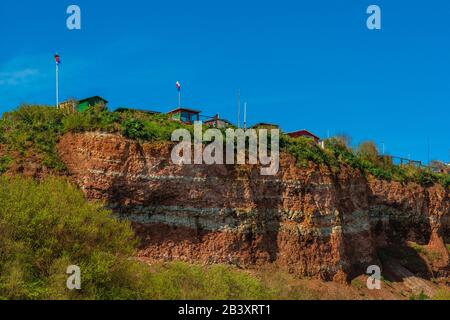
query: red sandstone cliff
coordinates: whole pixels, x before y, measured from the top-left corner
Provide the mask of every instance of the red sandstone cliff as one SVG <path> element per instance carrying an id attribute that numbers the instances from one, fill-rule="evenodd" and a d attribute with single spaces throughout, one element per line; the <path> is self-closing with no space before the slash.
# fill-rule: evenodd
<path id="1" fill-rule="evenodd" d="M 449 238 L 450 193 L 439 186 L 426 189 L 418 185 L 367 179 L 358 172 L 344 167 L 337 174 L 324 167 L 312 166 L 304 170 L 296 166 L 295 161 L 290 155 L 282 154 L 278 176 L 261 177 L 258 166 L 200 165 L 174 166 L 170 161 L 170 143 L 154 143 L 140 144 L 117 135 L 96 133 L 66 134 L 61 140 L 58 147 L 61 158 L 65 163 L 73 180 L 82 188 L 88 198 L 104 200 L 117 214 L 134 222 L 135 228 L 142 239 L 140 255 L 154 259 L 179 259 L 192 261 L 233 263 L 244 266 L 252 266 L 272 262 L 293 273 L 320 277 L 324 279 L 344 280 L 374 264 L 380 264 L 378 250 L 410 240 L 426 245 L 440 254 L 433 266 L 435 272 L 446 274 L 449 270 L 449 255 L 443 240 Z"/>

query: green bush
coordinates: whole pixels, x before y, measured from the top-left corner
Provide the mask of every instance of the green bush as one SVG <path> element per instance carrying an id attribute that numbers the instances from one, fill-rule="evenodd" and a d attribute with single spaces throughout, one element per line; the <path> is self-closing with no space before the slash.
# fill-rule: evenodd
<path id="1" fill-rule="evenodd" d="M 39 157 L 43 165 L 58 171 L 65 171 L 65 166 L 58 157 L 56 146 L 59 139 L 64 133 L 71 132 L 99 131 L 106 132 L 122 132 L 127 138 L 147 141 L 169 141 L 172 131 L 178 128 L 186 128 L 192 131 L 192 127 L 173 121 L 166 115 L 153 115 L 145 113 L 127 112 L 111 112 L 101 107 L 90 108 L 83 112 L 72 112 L 57 110 L 53 107 L 23 105 L 17 109 L 4 115 L 0 122 L 0 143 L 5 145 L 11 151 L 16 151 L 23 156 L 31 152 Z M 4 169 L 8 163 L 0 161 L 0 170 Z"/>
<path id="2" fill-rule="evenodd" d="M 62 131 L 62 121 L 64 114 L 54 108 L 41 106 L 23 106 L 3 117 L 0 123 L 1 141 L 11 150 L 17 151 L 24 156 L 28 150 L 32 149 L 40 155 L 44 164 L 50 168 L 54 168 L 60 170 L 64 170 L 64 164 L 60 161 L 56 151 L 56 145 L 58 138 Z"/>
<path id="3" fill-rule="evenodd" d="M 0 177 L 0 276 L 0 299 L 266 299 L 271 298 L 271 291 L 261 284 L 259 280 L 245 273 L 226 266 L 204 267 L 182 263 L 159 264 L 151 267 L 134 259 L 136 241 L 135 236 L 128 222 L 116 220 L 99 203 L 88 203 L 79 189 L 60 178 L 49 178 L 41 182 L 18 177 L 12 178 Z M 78 265 L 81 269 L 81 291 L 69 291 L 66 287 L 67 276 L 66 271 L 69 265 Z"/>
<path id="4" fill-rule="evenodd" d="M 314 140 L 304 137 L 292 138 L 286 135 L 280 135 L 280 148 L 285 151 L 293 155 L 296 159 L 299 165 L 303 166 L 307 166 L 309 162 L 312 162 L 321 165 L 331 165 L 335 164 L 334 159 L 331 157 L 314 142 Z"/>
<path id="5" fill-rule="evenodd" d="M 119 132 L 128 138 L 143 141 L 169 141 L 172 133 L 175 129 L 184 128 L 192 133 L 193 126 L 170 120 L 170 115 L 160 114 L 150 114 L 143 112 L 129 110 L 120 112 L 112 112 L 100 107 L 89 108 L 87 111 L 74 113 L 57 110 L 53 107 L 37 106 L 28 106 L 24 105 L 14 111 L 7 114 L 0 122 L 0 143 L 6 145 L 10 151 L 17 151 L 22 155 L 26 155 L 29 151 L 36 153 L 44 165 L 57 171 L 64 171 L 65 167 L 58 157 L 56 150 L 56 145 L 60 136 L 67 132 L 99 131 L 106 132 Z M 441 183 L 445 188 L 450 188 L 450 174 L 437 174 L 411 166 L 402 167 L 394 165 L 388 157 L 380 158 L 375 144 L 370 141 L 360 144 L 356 151 L 347 145 L 350 137 L 338 137 L 325 140 L 325 149 L 320 148 L 313 140 L 303 137 L 293 138 L 283 134 L 280 137 L 280 148 L 296 157 L 298 165 L 306 167 L 311 163 L 327 166 L 337 173 L 343 165 L 358 170 L 363 174 L 370 174 L 379 179 L 407 182 L 411 181 L 419 183 L 424 186 L 429 186 L 435 183 Z M 0 175 L 10 164 L 7 158 L 0 162 Z"/>
<path id="6" fill-rule="evenodd" d="M 326 148 L 332 152 L 334 158 L 336 159 L 337 163 L 347 165 L 355 169 L 362 170 L 360 171 L 364 172 L 364 165 L 360 158 L 357 157 L 350 148 L 345 145 L 340 139 L 331 138 L 326 140 L 325 143 Z"/>
<path id="7" fill-rule="evenodd" d="M 150 139 L 151 135 L 146 129 L 145 131 L 145 126 L 143 122 L 141 120 L 135 119 L 128 119 L 123 122 L 122 129 L 122 134 L 126 137 L 131 139 L 142 140 L 146 140 Z"/>
<path id="8" fill-rule="evenodd" d="M 217 299 L 221 300 L 238 299 L 271 299 L 273 292 L 265 286 L 257 279 L 249 275 L 244 272 L 235 270 L 229 266 L 219 265 L 204 267 L 179 262 L 168 264 L 160 264 L 155 267 L 154 286 L 155 284 L 154 299 L 186 300 L 184 299 L 204 300 Z"/>
<path id="9" fill-rule="evenodd" d="M 433 185 L 439 181 L 439 179 L 437 175 L 430 172 L 426 170 L 421 169 L 417 169 L 413 176 L 414 180 L 420 184 L 425 187 L 429 187 Z"/>
<path id="10" fill-rule="evenodd" d="M 62 179 L 51 178 L 41 183 L 19 177 L 10 179 L 2 177 L 0 183 L 0 241 L 0 298 L 15 299 L 78 298 L 115 298 L 128 297 L 131 291 L 139 288 L 139 282 L 135 281 L 132 273 L 137 267 L 127 259 L 134 254 L 135 239 L 129 224 L 112 219 L 109 211 L 103 209 L 100 204 L 86 202 L 82 193 Z M 83 290 L 78 293 L 72 293 L 65 290 L 66 268 L 70 265 L 78 265 L 83 271 Z M 116 278 L 127 284 L 116 289 Z"/>
<path id="11" fill-rule="evenodd" d="M 105 109 L 101 107 L 93 107 L 95 108 L 90 108 L 82 112 L 69 113 L 65 115 L 62 122 L 63 124 L 62 132 L 81 132 L 88 131 L 97 130 L 105 132 L 113 132 L 118 131 L 120 121 L 121 121 L 120 115 L 116 113 L 112 113 Z"/>
<path id="12" fill-rule="evenodd" d="M 440 183 L 446 188 L 450 188 L 450 174 L 439 174 L 438 177 Z"/>
<path id="13" fill-rule="evenodd" d="M 428 300 L 431 298 L 429 297 L 422 291 L 418 294 L 411 294 L 409 298 L 409 300 Z"/>
<path id="14" fill-rule="evenodd" d="M 436 292 L 432 299 L 435 300 L 444 300 L 449 301 L 450 299 L 450 289 L 441 289 Z"/>
<path id="15" fill-rule="evenodd" d="M 8 170 L 10 166 L 13 162 L 13 158 L 8 155 L 5 155 L 0 157 L 0 174 L 2 174 Z"/>
<path id="16" fill-rule="evenodd" d="M 356 151 L 356 154 L 362 159 L 364 159 L 373 163 L 377 163 L 379 162 L 379 158 L 378 151 L 376 144 L 372 141 L 366 141 L 359 144 L 359 145 Z"/>

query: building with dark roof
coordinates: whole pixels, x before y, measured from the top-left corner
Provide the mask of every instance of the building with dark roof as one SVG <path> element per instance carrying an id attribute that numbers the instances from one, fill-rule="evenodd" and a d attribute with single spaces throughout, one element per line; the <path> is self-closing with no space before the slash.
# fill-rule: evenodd
<path id="1" fill-rule="evenodd" d="M 200 121 L 200 112 L 202 111 L 186 108 L 178 108 L 168 112 L 168 114 L 172 116 L 172 119 L 188 124 L 192 124 L 196 121 Z"/>
<path id="2" fill-rule="evenodd" d="M 317 136 L 305 129 L 301 130 L 299 130 L 288 133 L 286 134 L 289 136 L 293 138 L 301 137 L 305 137 L 313 139 L 316 142 L 314 143 L 319 143 L 320 139 L 321 138 Z"/>
<path id="3" fill-rule="evenodd" d="M 250 127 L 248 128 L 253 129 L 279 129 L 279 125 L 274 124 L 270 123 L 269 123 L 259 122 L 261 123 L 257 123 Z"/>
<path id="4" fill-rule="evenodd" d="M 82 112 L 90 108 L 95 106 L 99 106 L 105 108 L 107 107 L 108 101 L 103 98 L 99 96 L 95 96 L 87 98 L 81 100 L 71 99 L 68 100 L 63 102 L 59 104 L 60 109 L 64 110 L 68 110 L 72 112 Z"/>

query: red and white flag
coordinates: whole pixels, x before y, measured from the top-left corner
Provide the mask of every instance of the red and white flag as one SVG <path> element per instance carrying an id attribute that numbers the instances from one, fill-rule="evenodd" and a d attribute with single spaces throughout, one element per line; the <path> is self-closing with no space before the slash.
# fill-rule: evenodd
<path id="1" fill-rule="evenodd" d="M 180 85 L 179 81 L 176 82 L 176 87 L 179 92 L 181 89 L 181 83 Z"/>

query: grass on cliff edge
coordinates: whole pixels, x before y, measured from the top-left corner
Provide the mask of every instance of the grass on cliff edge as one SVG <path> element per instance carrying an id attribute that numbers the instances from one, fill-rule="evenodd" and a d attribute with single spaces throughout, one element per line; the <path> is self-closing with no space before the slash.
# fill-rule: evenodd
<path id="1" fill-rule="evenodd" d="M 33 106 L 23 105 L 17 109 L 4 115 L 0 122 L 0 144 L 7 147 L 7 154 L 0 157 L 0 174 L 6 171 L 13 161 L 12 153 L 16 152 L 25 157 L 30 153 L 37 154 L 42 164 L 51 169 L 58 171 L 64 171 L 65 167 L 56 152 L 56 145 L 61 135 L 67 132 L 79 132 L 96 130 L 104 132 L 119 133 L 128 138 L 143 141 L 169 141 L 172 133 L 175 129 L 184 128 L 192 131 L 192 126 L 186 125 L 170 120 L 168 115 L 160 114 L 152 115 L 141 112 L 128 111 L 124 112 L 110 112 L 101 108 L 92 108 L 80 113 L 72 113 L 45 106 Z M 426 187 L 438 183 L 450 189 L 450 174 L 436 174 L 423 169 L 412 167 L 400 167 L 386 161 L 380 161 L 375 147 L 368 143 L 362 144 L 362 148 L 354 150 L 338 139 L 327 139 L 325 151 L 309 139 L 303 138 L 292 138 L 282 133 L 280 140 L 281 149 L 293 155 L 300 166 L 306 166 L 311 162 L 320 165 L 325 166 L 338 173 L 343 165 L 380 179 L 404 182 L 416 182 Z"/>
<path id="2" fill-rule="evenodd" d="M 129 223 L 111 218 L 111 212 L 103 208 L 101 204 L 87 202 L 81 192 L 62 178 L 49 178 L 40 182 L 19 177 L 10 178 L 0 177 L 0 291 L 0 299 L 271 299 L 274 292 L 254 277 L 226 266 L 203 267 L 179 263 L 164 264 L 153 266 L 151 271 L 149 266 L 134 259 L 137 242 Z M 70 291 L 66 288 L 67 268 L 70 264 L 81 267 L 81 291 Z"/>

